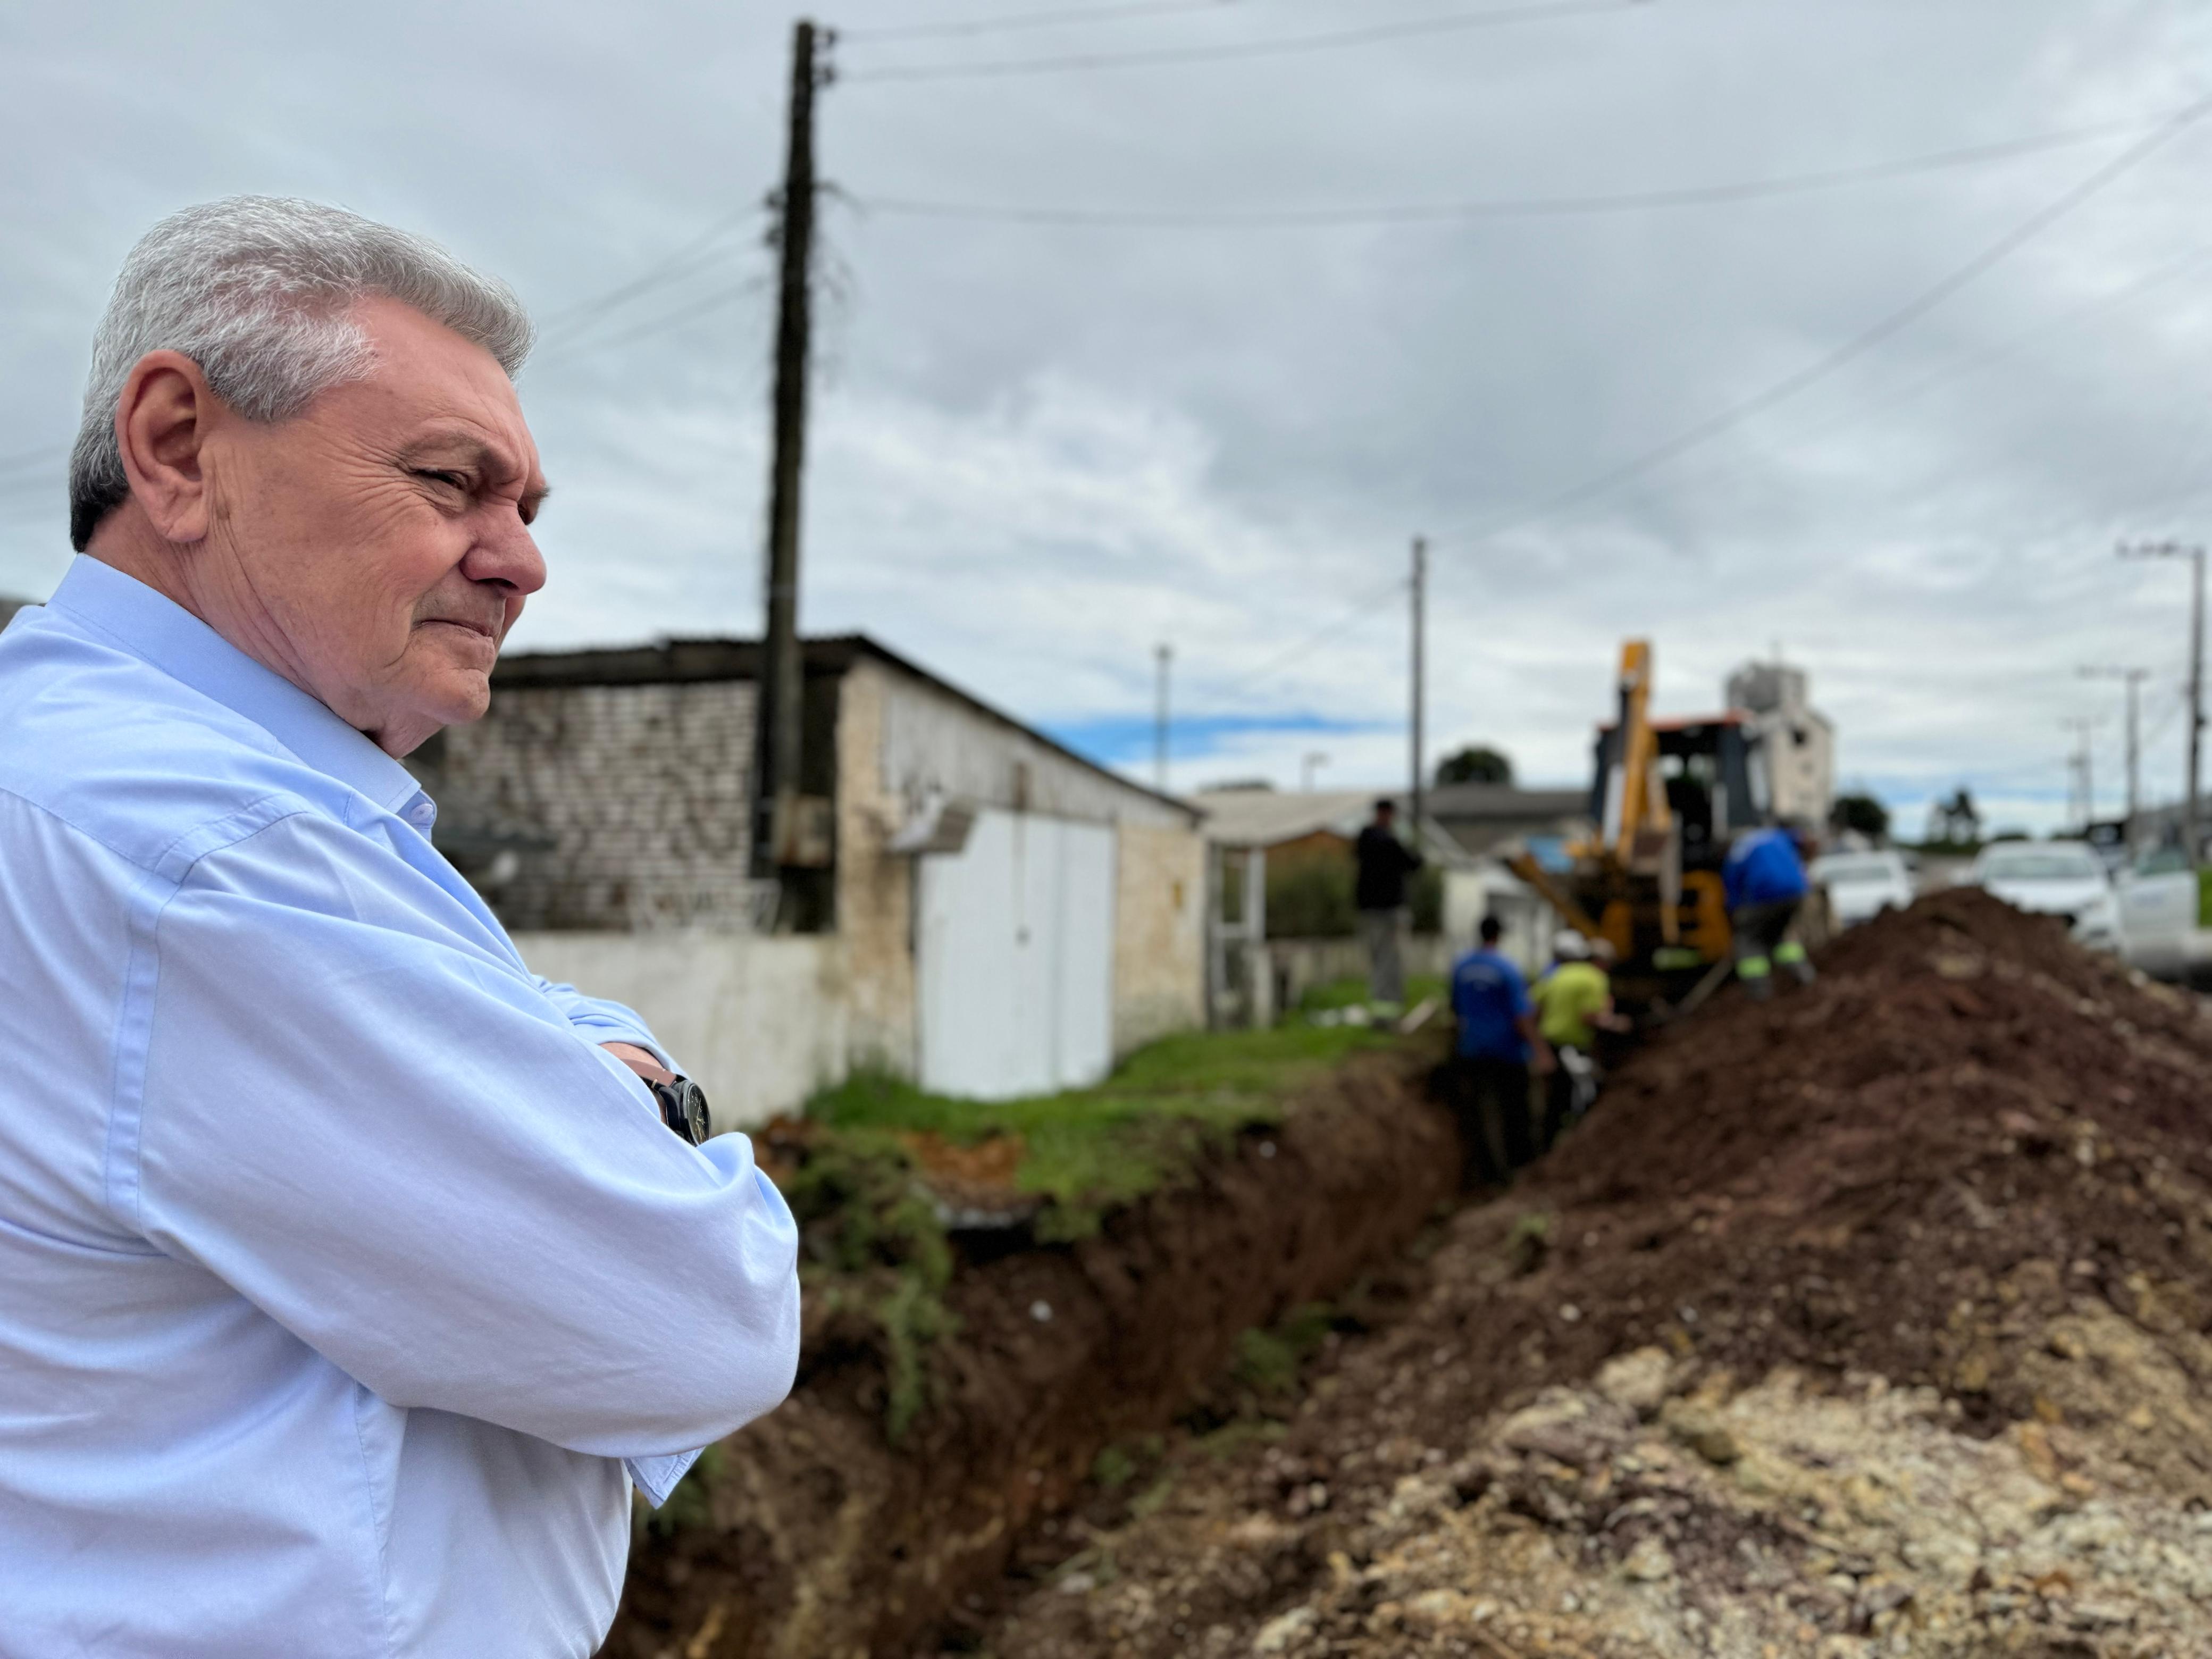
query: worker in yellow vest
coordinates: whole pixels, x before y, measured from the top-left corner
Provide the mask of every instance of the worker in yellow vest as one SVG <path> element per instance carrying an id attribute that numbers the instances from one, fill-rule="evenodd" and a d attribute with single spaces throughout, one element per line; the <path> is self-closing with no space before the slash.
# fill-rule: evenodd
<path id="1" fill-rule="evenodd" d="M 1595 1097 L 1598 1074 L 1595 1054 L 1596 1031 L 1631 1030 L 1631 1022 L 1615 1012 L 1607 963 L 1612 957 L 1611 945 L 1602 939 L 1592 941 L 1573 929 L 1562 929 L 1553 941 L 1554 966 L 1530 989 L 1540 1032 L 1558 1056 L 1559 1065 L 1547 1079 L 1540 1150 L 1548 1151 L 1570 1122 L 1579 1117 Z"/>

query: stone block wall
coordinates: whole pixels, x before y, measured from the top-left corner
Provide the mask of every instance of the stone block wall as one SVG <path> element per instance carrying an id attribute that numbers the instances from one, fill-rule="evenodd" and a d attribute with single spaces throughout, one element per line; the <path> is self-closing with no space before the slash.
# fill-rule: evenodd
<path id="1" fill-rule="evenodd" d="M 750 921 L 749 780 L 754 739 L 755 687 L 747 681 L 501 688 L 483 720 L 447 733 L 440 821 L 480 842 L 502 842 L 516 850 L 510 876 L 477 878 L 493 908 L 511 931 L 643 931 L 672 927 L 743 930 Z"/>

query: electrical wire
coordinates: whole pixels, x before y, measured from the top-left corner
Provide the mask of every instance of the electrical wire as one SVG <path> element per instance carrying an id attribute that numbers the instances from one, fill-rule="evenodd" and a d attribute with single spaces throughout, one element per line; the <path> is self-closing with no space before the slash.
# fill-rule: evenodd
<path id="1" fill-rule="evenodd" d="M 714 222 L 691 240 L 636 276 L 597 296 L 548 315 L 540 326 L 548 343 L 568 344 L 608 315 L 639 298 L 691 275 L 710 264 L 719 254 L 714 245 L 732 231 L 760 217 L 765 210 L 757 204 Z"/>
<path id="2" fill-rule="evenodd" d="M 1239 0 L 1136 0 L 1132 3 L 1097 5 L 857 29 L 838 28 L 836 33 L 839 43 L 961 36 L 1170 15 L 1221 11 Z"/>
<path id="3" fill-rule="evenodd" d="M 1534 3 L 1455 13 L 1297 36 L 1109 53 L 1087 53 L 979 62 L 906 65 L 839 71 L 841 84 L 1012 76 L 1029 74 L 1147 67 L 1185 63 L 1213 62 L 1284 56 L 1459 32 L 1511 23 L 1643 9 L 1651 0 L 1539 0 Z"/>
<path id="4" fill-rule="evenodd" d="M 1216 702 L 1232 700 L 1361 622 L 1385 604 L 1408 591 L 1406 580 L 1395 578 L 1389 584 L 1358 599 L 1322 628 L 1289 647 L 1269 657 L 1224 688 L 1214 691 L 1211 700 Z"/>
<path id="5" fill-rule="evenodd" d="M 1810 450 L 1834 432 L 1859 424 L 1870 416 L 1907 404 L 1934 390 L 2014 356 L 2040 338 L 2115 310 L 2212 260 L 2212 242 L 2191 250 L 2105 295 L 2081 302 L 1991 345 L 1964 352 L 1917 380 L 1863 399 L 1778 444 L 1759 452 L 1761 463 Z M 1716 464 L 1707 471 L 1725 471 L 1745 464 L 1742 456 L 1725 455 L 1710 459 Z M 2212 490 L 2212 482 L 2194 486 L 2173 499 L 2186 500 Z M 2154 498 L 2150 505 L 2162 505 L 2165 498 Z"/>
<path id="6" fill-rule="evenodd" d="M 1526 528 L 1656 469 L 1798 396 L 1898 334 L 2109 186 L 2166 143 L 2212 112 L 2212 99 L 2206 99 L 2180 111 L 1912 299 L 1809 363 L 1753 394 L 1695 423 L 1639 455 L 1555 495 L 1530 510 L 1477 532 L 1455 532 L 1488 540 Z"/>
<path id="7" fill-rule="evenodd" d="M 2099 142 L 2147 125 L 2130 120 L 1857 166 L 1765 179 L 1648 191 L 1380 206 L 1276 210 L 1175 210 L 995 206 L 883 197 L 853 198 L 860 210 L 894 215 L 995 222 L 1037 223 L 1082 227 L 1218 229 L 1322 227 L 1506 218 L 1577 216 L 1670 208 L 1717 205 L 1786 197 L 2002 161 Z"/>
<path id="8" fill-rule="evenodd" d="M 724 288 L 676 311 L 614 335 L 578 343 L 564 343 L 561 349 L 563 357 L 626 345 L 663 333 L 750 297 L 751 290 L 745 288 Z"/>

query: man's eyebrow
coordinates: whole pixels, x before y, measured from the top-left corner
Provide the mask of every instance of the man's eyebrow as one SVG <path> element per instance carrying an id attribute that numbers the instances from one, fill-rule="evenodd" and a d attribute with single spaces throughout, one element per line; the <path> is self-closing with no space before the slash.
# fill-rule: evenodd
<path id="1" fill-rule="evenodd" d="M 526 524 L 532 522 L 552 492 L 552 486 L 549 483 L 541 483 L 534 489 L 526 489 L 519 499 L 518 508 L 523 521 Z"/>

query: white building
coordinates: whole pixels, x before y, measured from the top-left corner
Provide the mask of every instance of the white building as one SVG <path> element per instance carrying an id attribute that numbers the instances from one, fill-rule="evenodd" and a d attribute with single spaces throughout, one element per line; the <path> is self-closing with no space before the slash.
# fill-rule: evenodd
<path id="1" fill-rule="evenodd" d="M 1754 750 L 1764 756 L 1772 810 L 1779 817 L 1802 818 L 1816 825 L 1826 823 L 1835 799 L 1835 732 L 1832 722 L 1809 703 L 1808 680 L 1805 671 L 1778 661 L 1747 663 L 1728 676 L 1723 692 L 1729 709 L 1744 714 L 1747 734 L 1755 738 Z"/>

